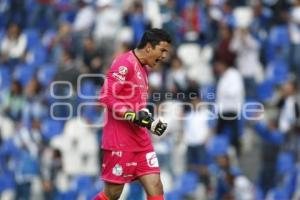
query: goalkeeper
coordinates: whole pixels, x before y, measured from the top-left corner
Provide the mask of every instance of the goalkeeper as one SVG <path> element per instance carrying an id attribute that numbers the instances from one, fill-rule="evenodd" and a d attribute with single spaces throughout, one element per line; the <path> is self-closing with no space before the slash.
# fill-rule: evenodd
<path id="1" fill-rule="evenodd" d="M 146 108 L 148 90 L 147 67 L 155 68 L 159 62 L 166 58 L 171 44 L 171 40 L 169 34 L 160 29 L 150 29 L 144 33 L 141 40 L 136 49 L 122 54 L 113 61 L 112 65 L 107 74 L 106 80 L 102 88 L 100 95 L 100 102 L 106 106 L 107 112 L 105 125 L 103 128 L 102 147 L 102 178 L 105 184 L 104 190 L 97 195 L 93 200 L 114 200 L 119 198 L 122 192 L 125 183 L 129 183 L 138 179 L 144 188 L 147 195 L 147 200 L 163 200 L 163 189 L 160 177 L 160 171 L 158 162 L 151 140 L 148 130 L 157 135 L 162 135 L 167 128 L 167 124 L 158 119 L 154 119 Z"/>

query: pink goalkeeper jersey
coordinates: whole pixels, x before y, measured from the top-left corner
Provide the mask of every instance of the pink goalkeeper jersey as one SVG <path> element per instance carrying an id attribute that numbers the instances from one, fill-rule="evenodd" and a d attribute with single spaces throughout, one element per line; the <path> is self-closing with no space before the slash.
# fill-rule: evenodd
<path id="1" fill-rule="evenodd" d="M 144 65 L 143 67 L 132 50 L 116 58 L 113 62 L 112 65 L 107 74 L 105 82 L 100 93 L 100 103 L 104 104 L 107 109 L 107 113 L 104 128 L 103 126 L 102 147 L 103 149 L 128 151 L 132 152 L 149 150 L 153 149 L 150 136 L 146 128 L 143 128 L 121 118 L 126 110 L 138 111 L 146 107 L 148 90 L 147 70 Z"/>

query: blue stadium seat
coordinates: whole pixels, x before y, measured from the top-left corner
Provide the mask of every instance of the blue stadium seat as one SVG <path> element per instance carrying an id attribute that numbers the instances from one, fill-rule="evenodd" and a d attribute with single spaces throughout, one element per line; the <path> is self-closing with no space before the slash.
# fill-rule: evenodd
<path id="1" fill-rule="evenodd" d="M 271 28 L 269 38 L 270 43 L 276 47 L 280 47 L 282 46 L 289 45 L 290 41 L 288 26 L 284 25 L 278 25 L 280 26 L 275 26 Z"/>
<path id="2" fill-rule="evenodd" d="M 43 65 L 39 70 L 37 76 L 39 83 L 44 87 L 48 87 L 53 80 L 55 76 L 57 71 L 57 67 L 54 65 L 50 64 L 47 64 Z"/>
<path id="3" fill-rule="evenodd" d="M 92 81 L 83 81 L 81 85 L 80 84 L 80 88 L 77 88 L 80 90 L 80 94 L 79 98 L 84 101 L 84 99 L 87 100 L 94 100 L 96 99 L 91 99 L 91 98 L 96 96 L 97 92 L 97 89 L 95 85 Z"/>
<path id="4" fill-rule="evenodd" d="M 182 196 L 181 192 L 178 190 L 173 190 L 171 191 L 166 193 L 165 195 L 165 199 L 168 200 L 184 200 L 184 198 Z"/>
<path id="5" fill-rule="evenodd" d="M 207 151 L 210 156 L 214 158 L 214 157 L 219 156 L 226 155 L 228 150 L 229 146 L 228 138 L 224 136 L 220 136 L 218 135 L 213 137 L 212 137 L 209 142 L 207 146 Z"/>
<path id="6" fill-rule="evenodd" d="M 256 91 L 258 100 L 262 102 L 266 102 L 270 100 L 271 100 L 272 97 L 274 92 L 273 85 L 273 84 L 272 80 L 266 80 L 262 82 L 257 85 Z"/>
<path id="7" fill-rule="evenodd" d="M 37 7 L 37 1 L 33 0 L 26 0 L 25 3 L 25 7 L 28 13 L 32 13 Z"/>
<path id="8" fill-rule="evenodd" d="M 30 49 L 30 53 L 34 56 L 32 56 L 32 60 L 29 61 L 29 65 L 30 64 L 36 68 L 40 68 L 45 63 L 47 59 L 47 53 L 45 47 L 44 47 L 40 45 L 41 46 L 36 46 Z"/>
<path id="9" fill-rule="evenodd" d="M 90 187 L 86 192 L 85 195 L 85 200 L 90 200 L 94 198 L 92 197 L 95 197 L 97 193 L 98 193 L 103 190 L 104 185 L 103 181 L 99 178 L 97 178 L 97 180 L 93 182 L 93 185 L 91 186 Z"/>
<path id="10" fill-rule="evenodd" d="M 23 87 L 27 85 L 32 78 L 34 77 L 35 73 L 35 68 L 33 66 L 24 64 L 20 64 L 18 65 L 17 65 L 14 71 L 14 73 L 13 75 L 16 80 L 20 81 Z"/>
<path id="11" fill-rule="evenodd" d="M 272 80 L 273 84 L 278 85 L 279 85 L 287 81 L 288 80 L 289 72 L 288 66 L 287 62 L 284 59 L 278 58 L 273 60 L 268 64 L 267 69 L 267 73 L 268 79 Z"/>
<path id="12" fill-rule="evenodd" d="M 288 193 L 282 188 L 279 187 L 272 189 L 270 192 L 272 198 L 270 199 L 275 200 L 279 200 L 290 199 Z"/>
<path id="13" fill-rule="evenodd" d="M 9 66 L 0 66 L 0 90 L 5 89 L 6 89 L 10 88 L 11 82 L 11 73 L 8 67 Z"/>
<path id="14" fill-rule="evenodd" d="M 86 193 L 86 195 L 85 198 L 86 196 L 85 200 L 90 200 L 94 198 L 101 190 L 97 190 L 97 189 L 93 187 L 93 189 L 92 187 L 87 195 Z"/>
<path id="15" fill-rule="evenodd" d="M 25 36 L 26 34 L 27 40 L 27 48 L 30 49 L 35 48 L 33 47 L 40 46 L 41 44 L 40 35 L 37 29 L 25 29 L 24 32 Z"/>
<path id="16" fill-rule="evenodd" d="M 94 105 L 85 105 L 87 106 L 83 106 L 81 111 L 82 117 L 83 117 L 89 120 L 90 122 L 95 123 L 99 117 L 100 115 L 98 111 L 97 113 L 96 106 Z"/>
<path id="17" fill-rule="evenodd" d="M 1 29 L 1 25 L 0 28 L 0 44 L 3 38 L 4 38 L 5 34 L 6 33 L 4 29 Z M 0 17 L 1 17 L 1 16 L 0 15 Z"/>
<path id="18" fill-rule="evenodd" d="M 13 172 L 2 172 L 0 175 L 0 194 L 5 190 L 10 189 L 14 189 L 15 187 L 15 183 L 14 176 Z"/>
<path id="19" fill-rule="evenodd" d="M 43 137 L 48 141 L 52 139 L 55 136 L 61 133 L 62 133 L 63 129 L 64 129 L 64 125 L 63 121 L 54 120 L 54 119 L 49 118 L 42 121 L 41 132 Z"/>
<path id="20" fill-rule="evenodd" d="M 18 154 L 19 149 L 14 142 L 14 139 L 12 138 L 10 139 L 8 139 L 3 142 L 1 148 L 1 153 L 8 154 L 14 157 L 15 156 L 19 155 Z"/>
<path id="21" fill-rule="evenodd" d="M 202 85 L 201 87 L 200 96 L 202 101 L 209 102 L 214 102 L 216 97 L 216 86 L 214 85 Z"/>
<path id="22" fill-rule="evenodd" d="M 184 196 L 192 193 L 197 189 L 198 181 L 198 175 L 196 173 L 192 172 L 186 172 L 180 176 L 177 181 L 177 183 L 175 189 L 177 189 L 181 194 L 181 196 Z"/>
<path id="23" fill-rule="evenodd" d="M 75 188 L 74 188 L 77 192 L 79 194 L 88 194 L 89 190 L 93 187 L 94 181 L 92 177 L 90 176 L 86 176 L 82 175 L 84 176 L 79 176 L 74 178 L 74 180 Z"/>
<path id="24" fill-rule="evenodd" d="M 75 199 L 73 200 L 77 199 L 77 195 L 76 191 L 72 190 L 68 191 L 66 191 L 62 192 L 58 191 L 57 198 L 54 199 L 57 200 L 69 200 L 73 199 L 71 200 Z"/>
<path id="25" fill-rule="evenodd" d="M 263 191 L 262 190 L 260 186 L 259 185 L 255 185 L 255 199 L 264 199 Z"/>
<path id="26" fill-rule="evenodd" d="M 138 182 L 134 182 L 129 185 L 129 188 L 130 186 L 129 192 L 127 196 L 127 199 L 130 200 L 138 200 L 143 199 L 144 193 L 143 189 L 140 183 Z"/>
<path id="27" fill-rule="evenodd" d="M 294 158 L 292 154 L 288 152 L 282 152 L 278 155 L 276 167 L 277 169 L 277 173 L 283 175 L 293 171 L 294 167 Z"/>

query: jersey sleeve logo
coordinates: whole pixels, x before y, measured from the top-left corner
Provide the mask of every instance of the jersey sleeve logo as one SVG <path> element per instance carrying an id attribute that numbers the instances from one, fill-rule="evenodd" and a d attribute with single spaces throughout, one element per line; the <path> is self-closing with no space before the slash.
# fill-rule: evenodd
<path id="1" fill-rule="evenodd" d="M 125 66 L 120 66 L 119 69 L 119 74 L 124 76 L 125 75 L 128 73 L 128 68 Z"/>
<path id="2" fill-rule="evenodd" d="M 125 66 L 120 66 L 118 70 L 118 72 L 113 72 L 112 75 L 113 77 L 122 82 L 124 82 L 126 80 L 126 76 L 128 72 L 128 68 Z"/>

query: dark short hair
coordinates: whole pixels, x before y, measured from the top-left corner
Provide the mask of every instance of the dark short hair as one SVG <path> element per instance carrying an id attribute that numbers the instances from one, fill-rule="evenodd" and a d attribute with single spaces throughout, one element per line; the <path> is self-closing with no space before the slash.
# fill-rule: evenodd
<path id="1" fill-rule="evenodd" d="M 153 28 L 154 29 L 147 30 L 143 35 L 138 45 L 137 46 L 138 49 L 141 49 L 145 47 L 147 43 L 150 43 L 152 47 L 154 47 L 159 44 L 159 43 L 163 41 L 166 42 L 171 43 L 171 36 L 165 31 L 163 29 Z"/>

